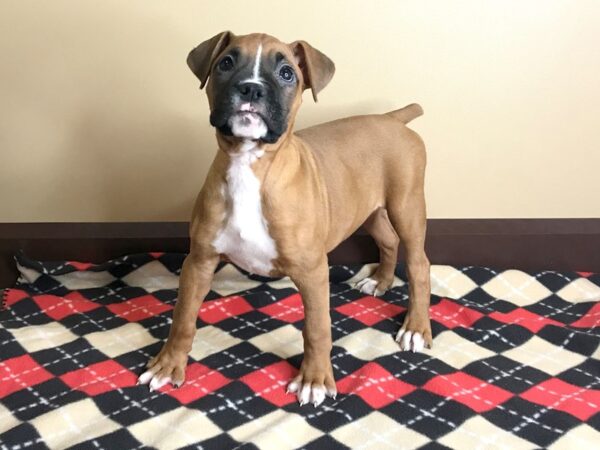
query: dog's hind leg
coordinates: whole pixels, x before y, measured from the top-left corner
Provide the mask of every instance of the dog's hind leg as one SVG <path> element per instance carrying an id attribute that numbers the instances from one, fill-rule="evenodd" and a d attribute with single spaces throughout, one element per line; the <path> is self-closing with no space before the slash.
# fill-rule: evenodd
<path id="1" fill-rule="evenodd" d="M 399 238 L 390 221 L 386 209 L 379 207 L 369 217 L 363 226 L 374 239 L 379 249 L 380 257 L 380 262 L 375 272 L 370 276 L 360 281 L 356 284 L 356 288 L 362 292 L 372 295 L 380 295 L 390 288 L 394 280 L 394 272 L 397 260 L 399 242 Z"/>
<path id="2" fill-rule="evenodd" d="M 425 202 L 422 185 L 413 189 L 403 190 L 403 195 L 396 196 L 389 202 L 388 207 L 390 221 L 397 233 L 404 248 L 406 256 L 406 264 L 409 286 L 409 300 L 407 313 L 403 324 L 397 335 L 396 339 L 402 350 L 421 351 L 424 345 L 431 347 L 432 343 L 432 334 L 429 316 L 430 294 L 430 264 L 425 252 L 426 219 Z"/>

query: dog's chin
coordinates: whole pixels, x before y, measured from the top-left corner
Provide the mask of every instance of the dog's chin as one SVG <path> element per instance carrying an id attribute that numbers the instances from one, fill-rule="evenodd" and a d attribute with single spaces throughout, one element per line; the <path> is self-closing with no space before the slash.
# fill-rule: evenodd
<path id="1" fill-rule="evenodd" d="M 239 111 L 232 114 L 225 115 L 220 111 L 212 111 L 210 117 L 210 123 L 224 136 L 231 136 L 246 140 L 260 141 L 267 144 L 273 144 L 277 142 L 285 130 L 280 126 L 275 126 L 271 127 L 261 115 L 253 112 L 243 112 Z"/>
<path id="2" fill-rule="evenodd" d="M 260 140 L 266 137 L 268 133 L 268 128 L 265 122 L 259 114 L 252 112 L 237 112 L 230 116 L 227 122 L 228 127 L 231 131 L 232 135 L 241 139 L 250 140 Z"/>

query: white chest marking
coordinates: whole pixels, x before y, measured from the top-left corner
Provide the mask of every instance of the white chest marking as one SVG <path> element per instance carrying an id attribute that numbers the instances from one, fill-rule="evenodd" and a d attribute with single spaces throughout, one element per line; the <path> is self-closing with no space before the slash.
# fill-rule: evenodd
<path id="1" fill-rule="evenodd" d="M 232 156 L 226 176 L 227 183 L 224 187 L 224 193 L 227 204 L 226 214 L 223 227 L 218 233 L 212 244 L 216 251 L 227 256 L 234 263 L 247 271 L 261 275 L 268 275 L 272 268 L 272 260 L 277 257 L 276 246 L 268 231 L 267 223 L 262 213 L 262 208 L 260 192 L 260 183 L 254 174 L 251 167 L 252 163 L 262 156 L 264 150 L 258 150 L 250 141 L 243 145 L 241 153 Z"/>

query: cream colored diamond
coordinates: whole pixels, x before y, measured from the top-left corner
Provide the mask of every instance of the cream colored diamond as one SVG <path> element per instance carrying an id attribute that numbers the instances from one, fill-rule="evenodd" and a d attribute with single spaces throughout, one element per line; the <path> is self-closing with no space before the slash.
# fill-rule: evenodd
<path id="1" fill-rule="evenodd" d="M 364 328 L 335 341 L 334 345 L 342 347 L 349 353 L 358 358 L 369 361 L 379 357 L 399 352 L 399 346 L 394 340 L 392 335 L 377 330 L 372 328 Z"/>
<path id="2" fill-rule="evenodd" d="M 243 274 L 232 264 L 226 264 L 219 271 L 215 273 L 211 287 L 212 290 L 223 296 L 229 296 L 235 293 L 248 290 L 258 286 L 262 283 L 252 280 Z"/>
<path id="3" fill-rule="evenodd" d="M 3 433 L 15 427 L 22 422 L 16 418 L 6 407 L 0 404 L 0 433 Z"/>
<path id="4" fill-rule="evenodd" d="M 285 277 L 278 279 L 274 280 L 267 283 L 271 288 L 276 289 L 285 289 L 287 288 L 298 289 L 289 277 Z"/>
<path id="5" fill-rule="evenodd" d="M 570 368 L 578 365 L 586 359 L 586 357 L 550 343 L 534 335 L 531 339 L 519 346 L 503 353 L 504 356 L 528 366 L 541 370 L 553 376 Z"/>
<path id="6" fill-rule="evenodd" d="M 195 360 L 200 360 L 238 344 L 241 340 L 211 325 L 207 325 L 202 327 L 197 331 L 190 354 Z"/>
<path id="7" fill-rule="evenodd" d="M 567 432 L 549 447 L 550 450 L 570 450 L 579 449 L 584 450 L 597 448 L 600 442 L 600 433 L 586 424 L 583 424 Z"/>
<path id="8" fill-rule="evenodd" d="M 475 416 L 465 422 L 452 432 L 437 440 L 450 448 L 465 449 L 471 449 L 480 448 L 488 450 L 500 449 L 509 450 L 523 450 L 537 448 L 537 446 L 526 440 L 520 438 L 509 431 L 504 430 L 494 425 L 480 416 Z"/>
<path id="9" fill-rule="evenodd" d="M 417 448 L 429 442 L 430 439 L 411 429 L 400 425 L 382 413 L 375 411 L 359 420 L 355 420 L 334 430 L 331 434 L 334 438 L 349 447 L 355 449 L 367 450 L 398 449 L 410 449 Z"/>
<path id="10" fill-rule="evenodd" d="M 246 423 L 233 429 L 227 433 L 240 443 L 251 443 L 263 450 L 280 450 L 284 448 L 298 448 L 319 437 L 324 433 L 308 424 L 304 418 L 297 414 L 287 412 L 283 410 L 277 410 L 269 414 Z"/>
<path id="11" fill-rule="evenodd" d="M 19 283 L 29 283 L 33 284 L 41 275 L 37 270 L 26 267 L 21 265 L 17 262 L 17 266 L 19 274 Z"/>
<path id="12" fill-rule="evenodd" d="M 113 282 L 116 278 L 106 271 L 99 272 L 85 271 L 77 271 L 61 275 L 50 275 L 58 282 L 70 290 L 74 290 L 98 287 L 106 286 Z"/>
<path id="13" fill-rule="evenodd" d="M 490 280 L 481 287 L 490 295 L 495 298 L 505 300 L 520 306 L 526 306 L 537 302 L 551 295 L 552 291 L 549 290 L 535 278 L 524 272 L 517 270 L 508 270 L 501 273 Z"/>
<path id="14" fill-rule="evenodd" d="M 249 340 L 250 343 L 258 348 L 263 352 L 272 353 L 284 359 L 285 359 L 303 352 L 303 342 L 302 333 L 292 325 L 289 324 L 270 332 L 261 334 Z"/>
<path id="15" fill-rule="evenodd" d="M 457 299 L 462 297 L 477 287 L 477 284 L 461 271 L 451 266 L 445 265 L 435 265 L 431 267 L 431 290 L 432 294 L 442 297 Z"/>
<path id="16" fill-rule="evenodd" d="M 68 404 L 33 419 L 31 423 L 36 429 L 46 445 L 50 448 L 66 448 L 74 445 L 112 432 L 119 429 L 120 425 L 106 417 L 97 407 L 92 399 L 86 399 L 74 403 Z"/>
<path id="17" fill-rule="evenodd" d="M 181 407 L 164 414 L 158 415 L 129 427 L 128 431 L 135 436 L 135 438 L 146 446 L 165 450 L 181 448 L 195 443 L 199 441 L 209 439 L 221 433 L 223 431 L 213 423 L 203 412 L 185 407 Z"/>
<path id="18" fill-rule="evenodd" d="M 45 349 L 57 347 L 64 344 L 73 341 L 79 337 L 74 334 L 58 322 L 51 322 L 43 325 L 31 325 L 24 327 L 15 329 L 11 329 L 11 332 L 20 345 L 24 347 L 29 353 Z"/>
<path id="19" fill-rule="evenodd" d="M 596 301 L 600 300 L 600 286 L 597 285 L 585 278 L 579 278 L 568 284 L 558 291 L 556 294 L 565 300 L 575 303 L 580 302 Z"/>
<path id="20" fill-rule="evenodd" d="M 431 355 L 438 359 L 455 368 L 460 369 L 475 361 L 491 357 L 495 355 L 495 353 L 469 340 L 463 338 L 451 330 L 447 330 L 439 334 L 436 338 L 432 349 L 429 351 Z"/>
<path id="21" fill-rule="evenodd" d="M 122 278 L 122 281 L 130 286 L 133 286 L 142 288 L 149 292 L 151 292 L 162 289 L 178 289 L 179 277 L 170 271 L 158 260 L 153 261 L 143 265 Z"/>
<path id="22" fill-rule="evenodd" d="M 94 347 L 108 356 L 112 358 L 129 352 L 134 351 L 158 341 L 159 340 L 154 337 L 142 326 L 136 323 L 129 323 L 120 327 L 113 329 L 91 333 L 85 336 L 86 340 Z"/>

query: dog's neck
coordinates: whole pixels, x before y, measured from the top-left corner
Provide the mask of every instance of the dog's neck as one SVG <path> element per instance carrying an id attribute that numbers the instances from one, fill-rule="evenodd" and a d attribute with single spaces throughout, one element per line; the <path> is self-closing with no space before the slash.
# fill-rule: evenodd
<path id="1" fill-rule="evenodd" d="M 281 150 L 289 146 L 293 137 L 292 133 L 286 133 L 274 143 L 267 143 L 260 140 L 253 140 L 241 138 L 233 136 L 226 136 L 217 131 L 217 141 L 219 149 L 230 157 L 234 157 L 243 154 L 251 154 L 257 159 L 269 161 Z"/>
<path id="2" fill-rule="evenodd" d="M 262 185 L 267 175 L 275 173 L 277 179 L 284 171 L 286 178 L 291 173 L 300 169 L 300 157 L 298 153 L 298 137 L 290 132 L 285 134 L 276 142 L 272 144 L 226 136 L 217 133 L 217 139 L 219 146 L 219 151 L 222 152 L 227 160 L 227 166 L 230 166 L 233 160 L 240 161 L 239 157 L 247 162 Z"/>

